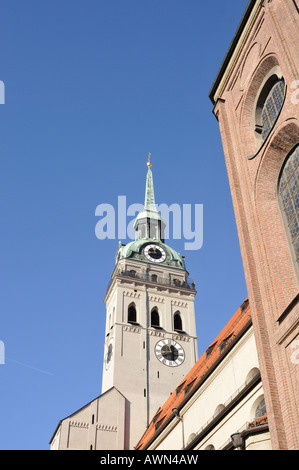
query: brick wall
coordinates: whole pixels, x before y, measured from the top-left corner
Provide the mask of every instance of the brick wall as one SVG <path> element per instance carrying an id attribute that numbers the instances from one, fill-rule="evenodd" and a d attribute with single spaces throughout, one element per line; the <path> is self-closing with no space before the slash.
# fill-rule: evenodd
<path id="1" fill-rule="evenodd" d="M 299 273 L 293 262 L 277 199 L 277 183 L 282 164 L 288 153 L 299 140 L 299 13 L 297 1 L 291 0 L 269 0 L 264 2 L 245 41 L 237 46 L 240 54 L 228 76 L 227 83 L 215 105 L 214 111 L 219 123 L 233 203 L 250 303 L 263 383 L 273 449 L 299 449 L 299 423 L 298 419 L 299 401 L 299 309 L 298 286 Z M 255 130 L 255 111 L 259 94 L 267 77 L 273 70 L 281 72 L 287 85 L 286 98 L 280 115 L 270 135 L 263 145 Z"/>

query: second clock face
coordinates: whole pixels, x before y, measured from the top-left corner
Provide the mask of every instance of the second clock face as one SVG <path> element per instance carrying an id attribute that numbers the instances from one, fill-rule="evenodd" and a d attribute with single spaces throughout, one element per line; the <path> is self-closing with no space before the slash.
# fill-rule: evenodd
<path id="1" fill-rule="evenodd" d="M 163 339 L 158 342 L 155 347 L 155 352 L 156 356 L 161 363 L 167 366 L 173 367 L 178 366 L 182 364 L 185 358 L 185 354 L 183 349 L 181 345 L 175 341 L 171 339 Z"/>
<path id="2" fill-rule="evenodd" d="M 114 341 L 113 338 L 111 338 L 108 344 L 108 346 L 105 358 L 105 365 L 107 371 L 109 367 L 112 359 L 113 351 L 113 345 Z"/>
<path id="3" fill-rule="evenodd" d="M 158 263 L 163 262 L 166 258 L 166 254 L 164 250 L 159 246 L 154 244 L 150 244 L 145 247 L 144 252 L 145 255 L 150 261 Z"/>

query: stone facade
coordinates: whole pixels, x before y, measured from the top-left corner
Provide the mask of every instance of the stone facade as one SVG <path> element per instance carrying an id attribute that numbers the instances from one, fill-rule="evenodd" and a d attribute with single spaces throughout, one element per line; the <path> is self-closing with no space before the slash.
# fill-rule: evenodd
<path id="1" fill-rule="evenodd" d="M 129 445 L 126 439 L 126 412 L 128 404 L 124 396 L 117 389 L 113 388 L 106 393 L 101 395 L 71 415 L 61 420 L 56 429 L 50 442 L 51 450 L 94 450 L 98 449 L 105 450 L 117 450 L 125 448 Z"/>

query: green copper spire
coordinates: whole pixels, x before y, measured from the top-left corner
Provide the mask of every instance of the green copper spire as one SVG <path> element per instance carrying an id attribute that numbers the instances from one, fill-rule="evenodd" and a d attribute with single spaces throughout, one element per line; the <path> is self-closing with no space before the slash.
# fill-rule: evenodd
<path id="1" fill-rule="evenodd" d="M 144 254 L 144 248 L 150 244 L 157 245 L 163 248 L 167 254 L 166 258 L 163 262 L 163 265 L 166 265 L 180 269 L 185 270 L 185 263 L 183 257 L 169 246 L 165 244 L 164 235 L 164 230 L 166 225 L 163 219 L 159 213 L 155 204 L 155 197 L 154 192 L 153 177 L 151 169 L 152 165 L 150 161 L 151 154 L 149 154 L 147 164 L 148 168 L 147 172 L 146 181 L 145 198 L 143 210 L 139 213 L 134 222 L 135 236 L 135 240 L 125 245 L 119 244 L 116 257 L 116 266 L 120 258 L 132 258 L 150 263 L 149 259 Z"/>
<path id="2" fill-rule="evenodd" d="M 135 221 L 134 227 L 136 231 L 136 239 L 143 239 L 154 238 L 159 240 L 163 239 L 163 232 L 165 225 L 163 221 L 161 216 L 157 210 L 155 202 L 154 188 L 153 181 L 153 177 L 151 169 L 152 164 L 150 161 L 151 154 L 149 152 L 147 165 L 148 167 L 146 182 L 145 196 L 144 207 L 143 211 L 139 213 Z"/>
<path id="3" fill-rule="evenodd" d="M 144 201 L 144 211 L 150 211 L 157 212 L 155 203 L 155 199 L 153 181 L 153 177 L 151 169 L 152 164 L 150 161 L 151 154 L 149 152 L 147 167 L 148 165 L 148 170 L 146 180 L 145 203 Z"/>

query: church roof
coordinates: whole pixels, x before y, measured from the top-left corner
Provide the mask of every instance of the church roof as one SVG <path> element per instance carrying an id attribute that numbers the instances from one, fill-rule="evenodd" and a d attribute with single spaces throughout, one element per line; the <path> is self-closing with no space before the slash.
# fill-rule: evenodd
<path id="1" fill-rule="evenodd" d="M 64 421 L 75 416 L 81 411 L 85 408 L 89 406 L 94 402 L 104 396 L 107 395 L 112 392 L 115 391 L 125 399 L 127 398 L 115 387 L 113 386 L 107 390 L 103 393 L 90 401 L 84 405 L 74 412 L 64 418 L 60 419 L 51 438 L 49 442 L 49 444 L 51 444 L 58 431 L 60 427 L 63 422 Z"/>
<path id="2" fill-rule="evenodd" d="M 222 359 L 227 351 L 229 351 L 242 335 L 251 325 L 251 315 L 248 300 L 247 298 L 219 334 L 199 359 L 190 371 L 172 393 L 168 399 L 156 413 L 144 434 L 137 445 L 135 450 L 145 450 L 157 436 L 175 416 L 173 410 L 175 408 L 180 409 L 190 398 L 206 379 Z"/>

